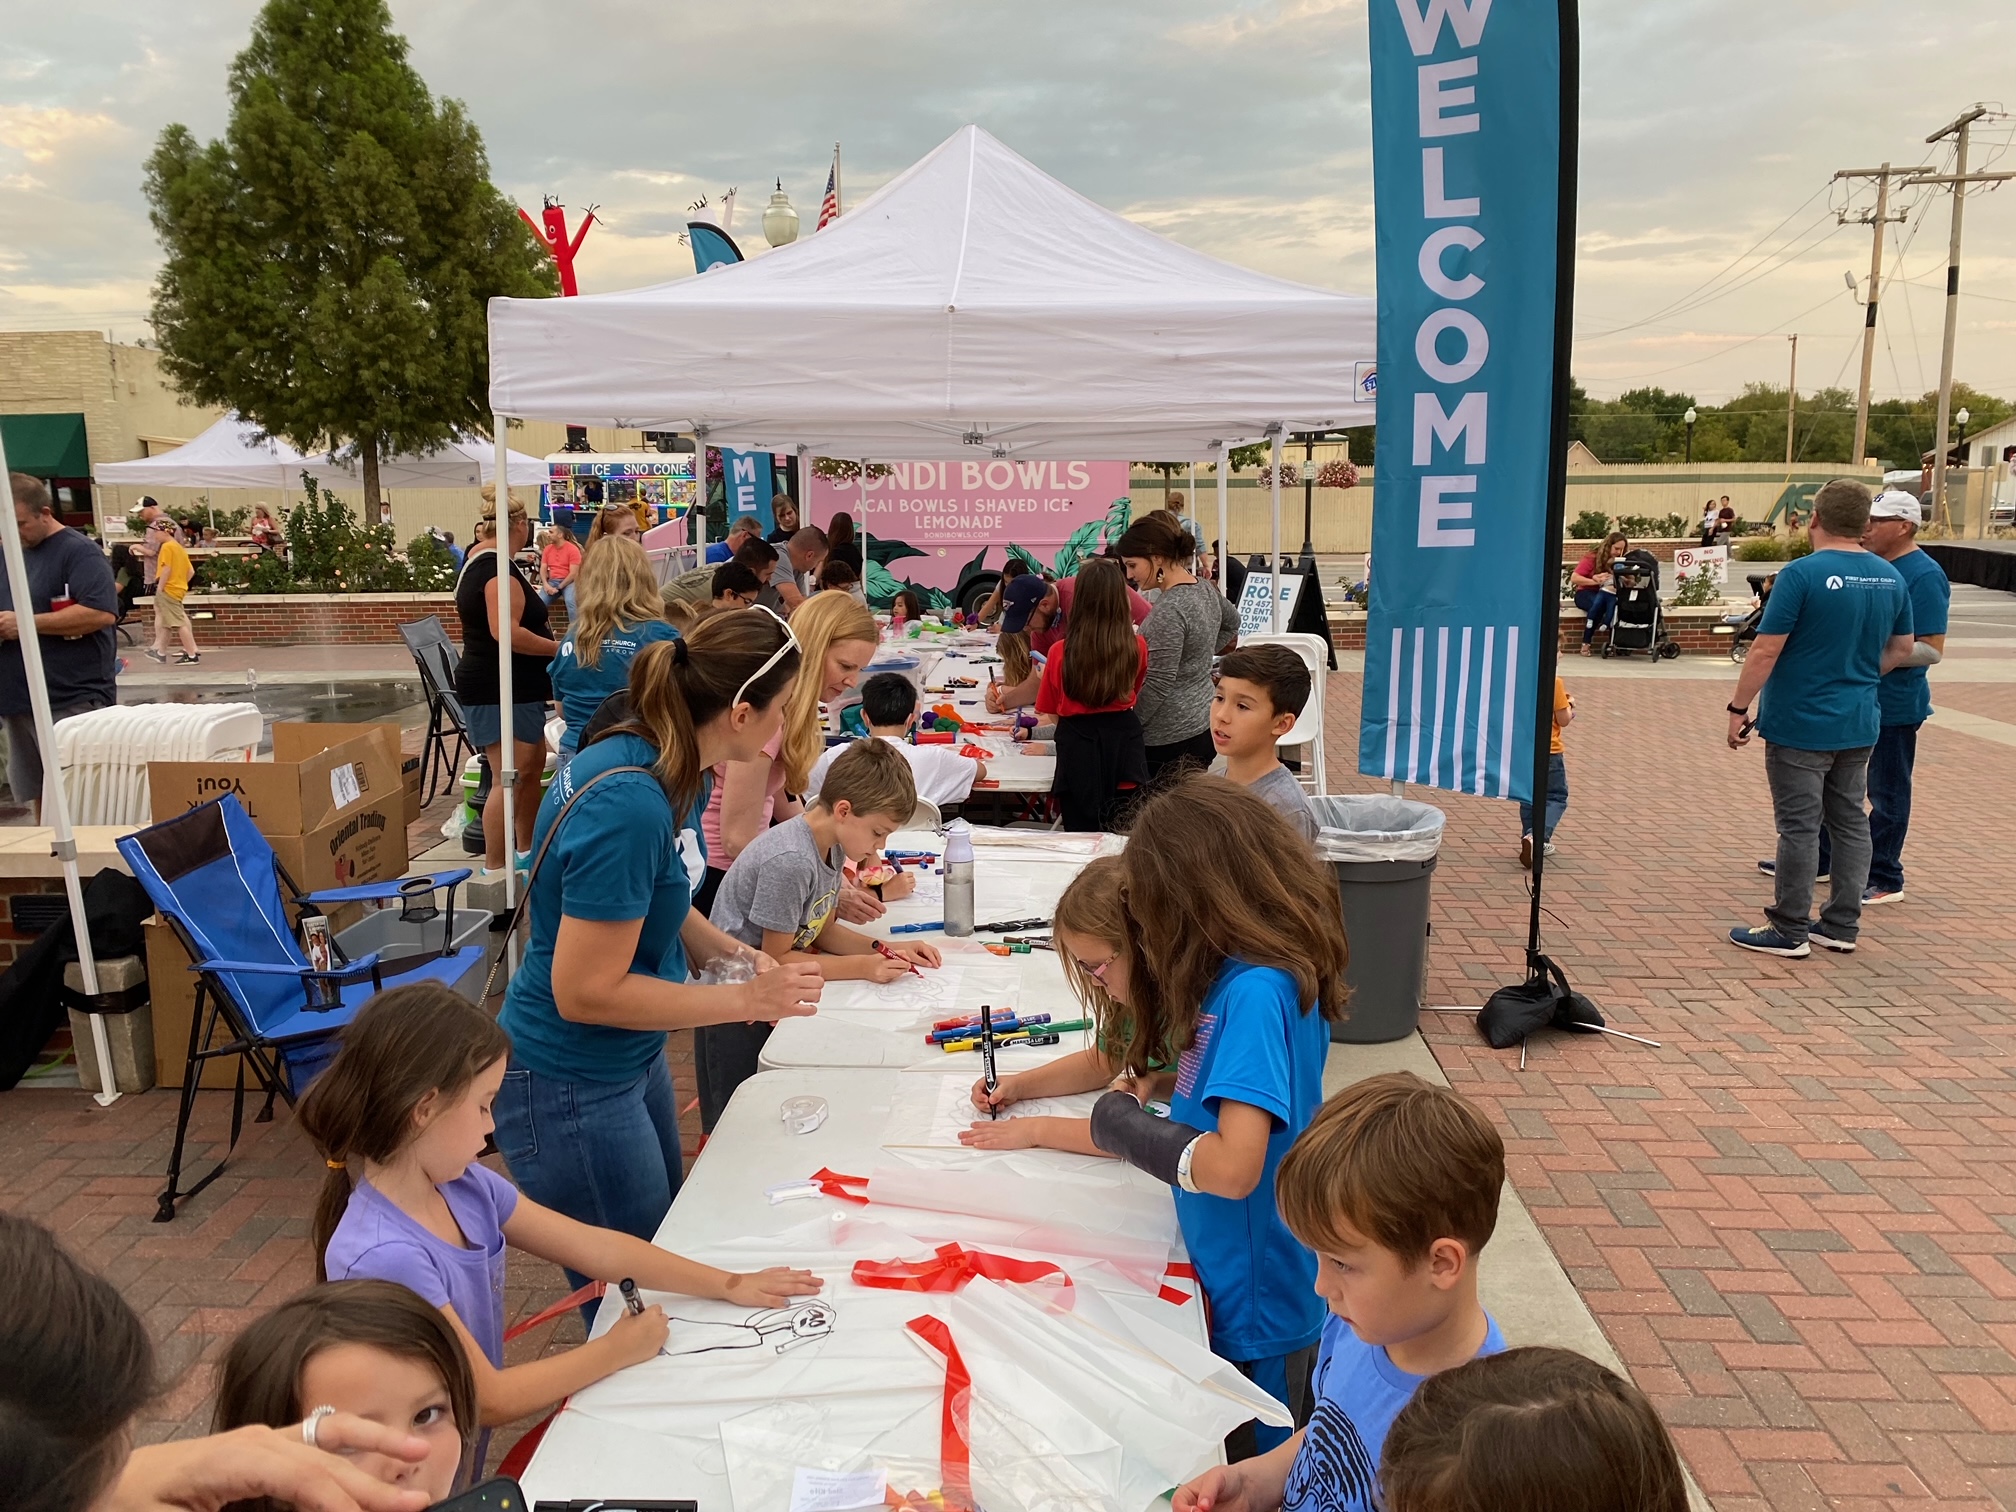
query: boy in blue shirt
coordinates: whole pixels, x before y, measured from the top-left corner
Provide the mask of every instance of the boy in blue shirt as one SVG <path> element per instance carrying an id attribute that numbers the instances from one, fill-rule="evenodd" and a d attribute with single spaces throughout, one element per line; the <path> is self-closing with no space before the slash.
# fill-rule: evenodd
<path id="1" fill-rule="evenodd" d="M 1503 1142 L 1483 1114 L 1458 1094 L 1408 1073 L 1389 1073 L 1357 1082 L 1326 1102 L 1280 1163 L 1276 1199 L 1287 1226 L 1317 1257 L 1315 1290 L 1328 1306 L 1313 1382 L 1317 1402 L 1307 1427 L 1276 1449 L 1233 1465 L 1212 1468 L 1175 1491 L 1172 1512 L 1371 1512 L 1380 1505 L 1377 1473 L 1387 1430 L 1424 1378 L 1505 1348 L 1505 1340 L 1477 1298 L 1477 1257 L 1495 1227 L 1504 1167 Z"/>
<path id="2" fill-rule="evenodd" d="M 1778 848 L 1772 869 L 1776 892 L 1763 928 L 1732 928 L 1728 939 L 1740 948 L 1793 959 L 1810 955 L 1809 939 L 1840 954 L 1854 951 L 1871 857 L 1870 827 L 1864 804 L 1871 751 L 1879 736 L 1878 680 L 1914 656 L 1912 609 L 1903 578 L 1893 566 L 1861 545 L 1873 503 L 1868 488 L 1852 479 L 1836 479 L 1817 492 L 1810 531 L 1813 552 L 1780 570 L 1729 707 L 1728 745 L 1737 750 L 1749 743 L 1752 726 L 1764 737 Z M 1823 823 L 1832 836 L 1831 891 L 1817 927 L 1809 917 Z M 1750 707 L 1761 691 L 1763 708 L 1753 721 Z"/>

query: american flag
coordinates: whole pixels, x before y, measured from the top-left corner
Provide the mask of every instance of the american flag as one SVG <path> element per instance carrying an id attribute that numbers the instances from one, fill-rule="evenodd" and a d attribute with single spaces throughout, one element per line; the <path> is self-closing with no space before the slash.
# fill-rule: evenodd
<path id="1" fill-rule="evenodd" d="M 839 217 L 840 211 L 837 183 L 837 175 L 838 163 L 836 150 L 835 162 L 829 170 L 829 175 L 815 231 L 822 230 L 832 221 Z"/>

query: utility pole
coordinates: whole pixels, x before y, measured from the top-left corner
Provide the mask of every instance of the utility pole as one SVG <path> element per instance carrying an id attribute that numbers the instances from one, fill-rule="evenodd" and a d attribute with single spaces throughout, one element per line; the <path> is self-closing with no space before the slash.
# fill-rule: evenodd
<path id="1" fill-rule="evenodd" d="M 1850 465 L 1859 468 L 1865 455 L 1873 366 L 1873 348 L 1876 334 L 1885 224 L 1905 221 L 1905 213 L 1887 214 L 1892 173 L 1899 175 L 1933 172 L 1931 165 L 1894 170 L 1887 161 L 1880 168 L 1840 170 L 1834 176 L 1835 181 L 1874 178 L 1877 182 L 1877 199 L 1873 213 L 1852 218 L 1853 223 L 1872 225 L 1872 254 L 1867 288 L 1860 382 Z M 1836 217 L 1839 225 L 1852 223 L 1845 211 Z"/>
<path id="2" fill-rule="evenodd" d="M 1797 350 L 1798 334 L 1789 336 L 1791 354 L 1788 384 L 1788 405 L 1786 451 L 1786 464 L 1789 468 L 1794 460 L 1796 421 L 1796 396 Z"/>
<path id="3" fill-rule="evenodd" d="M 1954 363 L 1960 283 L 1960 255 L 1965 192 L 1968 183 L 1994 183 L 2016 178 L 2016 172 L 1969 174 L 1967 169 L 1970 125 L 1990 113 L 1985 106 L 1978 105 L 1925 139 L 1928 144 L 1956 137 L 1956 164 L 1952 175 L 1923 174 L 1904 181 L 1907 186 L 1930 183 L 1951 185 L 1952 198 L 1944 333 L 1938 394 L 1932 490 L 1933 509 L 1942 522 L 1948 518 L 1945 495 L 1951 401 L 1952 373 Z"/>

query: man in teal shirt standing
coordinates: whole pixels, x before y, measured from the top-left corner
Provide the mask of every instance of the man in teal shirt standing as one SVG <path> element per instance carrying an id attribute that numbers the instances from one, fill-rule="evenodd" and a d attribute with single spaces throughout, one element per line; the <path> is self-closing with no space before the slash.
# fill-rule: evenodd
<path id="1" fill-rule="evenodd" d="M 1753 727 L 1763 734 L 1778 844 L 1774 870 L 1775 896 L 1763 928 L 1732 928 L 1729 939 L 1741 948 L 1795 959 L 1810 955 L 1809 939 L 1839 953 L 1854 951 L 1871 858 L 1870 822 L 1864 807 L 1870 759 L 1881 728 L 1877 694 L 1880 677 L 1913 657 L 1911 604 L 1900 572 L 1860 543 L 1870 521 L 1871 494 L 1860 482 L 1838 478 L 1817 492 L 1810 532 L 1813 552 L 1780 570 L 1728 712 L 1728 743 L 1733 750 L 1748 745 Z M 1832 840 L 1831 893 L 1817 925 L 1809 918 L 1823 824 Z M 1764 703 L 1753 721 L 1751 709 L 1761 690 Z"/>
<path id="2" fill-rule="evenodd" d="M 1875 498 L 1862 545 L 1894 566 L 1904 579 L 1912 610 L 1914 646 L 1911 659 L 1883 676 L 1878 687 L 1880 731 L 1869 761 L 1867 786 L 1872 855 L 1862 906 L 1902 901 L 1905 895 L 1901 854 L 1908 831 L 1917 735 L 1932 709 L 1927 668 L 1941 661 L 1947 631 L 1951 589 L 1946 573 L 1915 541 L 1923 511 L 1917 497 L 1901 490 L 1886 490 Z M 1821 830 L 1818 874 L 1829 875 L 1831 857 L 1828 833 Z M 1769 876 L 1771 862 L 1759 866 Z"/>

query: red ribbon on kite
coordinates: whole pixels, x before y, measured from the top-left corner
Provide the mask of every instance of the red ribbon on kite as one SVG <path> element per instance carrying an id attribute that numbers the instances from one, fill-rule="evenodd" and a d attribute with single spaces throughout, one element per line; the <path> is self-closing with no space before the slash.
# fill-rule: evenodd
<path id="1" fill-rule="evenodd" d="M 853 1266 L 852 1279 L 856 1284 L 871 1288 L 937 1293 L 957 1292 L 977 1276 L 1000 1282 L 1030 1283 L 1053 1275 L 1061 1279 L 1066 1290 L 1072 1286 L 1071 1277 L 1058 1266 L 1046 1261 L 1025 1261 L 951 1244 L 939 1247 L 933 1260 L 914 1262 L 860 1260 Z"/>
<path id="2" fill-rule="evenodd" d="M 972 1509 L 969 1415 L 971 1379 L 948 1325 L 938 1317 L 926 1315 L 910 1320 L 907 1329 L 946 1357 L 946 1379 L 941 1406 L 941 1462 L 942 1490 L 948 1508 Z"/>

